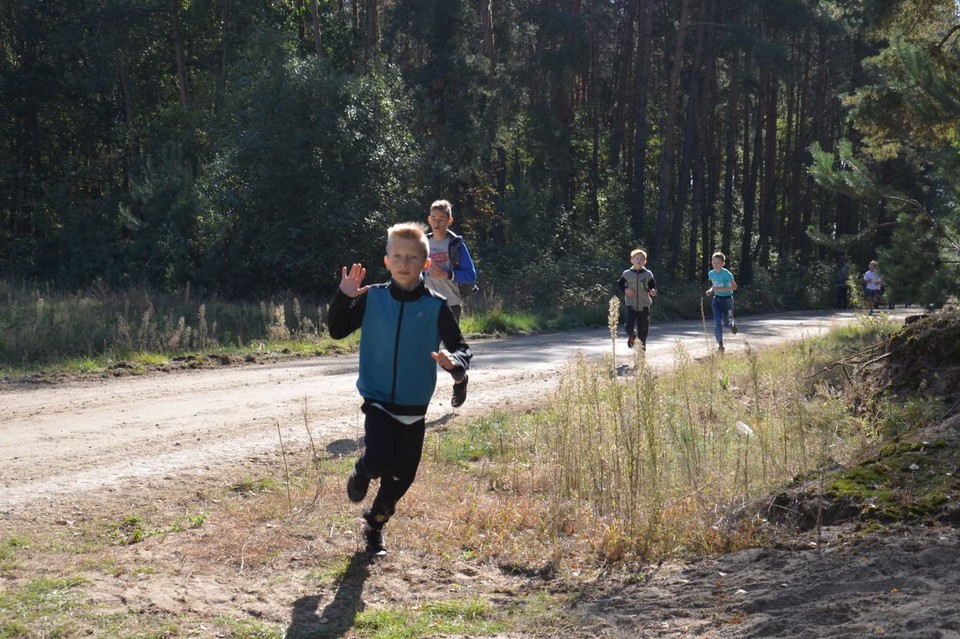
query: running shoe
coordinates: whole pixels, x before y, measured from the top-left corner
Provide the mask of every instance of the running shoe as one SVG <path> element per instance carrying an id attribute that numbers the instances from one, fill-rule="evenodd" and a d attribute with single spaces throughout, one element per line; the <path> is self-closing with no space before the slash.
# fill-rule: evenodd
<path id="1" fill-rule="evenodd" d="M 454 384 L 451 404 L 454 408 L 462 406 L 466 400 L 467 392 L 468 377 L 466 374 L 462 381 Z"/>
<path id="2" fill-rule="evenodd" d="M 370 482 L 368 477 L 359 475 L 355 467 L 349 477 L 347 483 L 347 490 L 348 498 L 353 502 L 359 502 L 363 500 L 367 493 Z"/>
<path id="3" fill-rule="evenodd" d="M 384 543 L 382 531 L 373 528 L 367 523 L 363 523 L 362 532 L 366 542 L 366 548 L 367 554 L 371 557 L 379 557 L 384 556 L 388 553 Z"/>

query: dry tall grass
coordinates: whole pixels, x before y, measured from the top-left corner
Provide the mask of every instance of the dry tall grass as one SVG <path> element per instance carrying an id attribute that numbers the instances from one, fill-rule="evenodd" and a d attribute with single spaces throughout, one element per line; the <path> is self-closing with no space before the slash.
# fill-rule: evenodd
<path id="1" fill-rule="evenodd" d="M 696 363 L 680 343 L 676 346 L 673 373 L 657 377 L 647 366 L 641 351 L 636 354 L 633 368 L 621 377 L 612 373 L 610 362 L 573 361 L 564 373 L 559 391 L 547 410 L 538 414 L 489 418 L 465 432 L 434 436 L 432 455 L 414 488 L 417 513 L 410 513 L 413 522 L 432 522 L 413 534 L 437 544 L 455 539 L 462 551 L 496 557 L 503 562 L 551 562 L 559 556 L 580 557 L 586 562 L 647 561 L 689 551 L 710 551 L 750 544 L 759 527 L 738 517 L 746 508 L 805 470 L 853 455 L 869 437 L 865 428 L 846 411 L 841 394 L 828 386 L 803 379 L 817 363 L 810 346 L 792 346 L 765 353 L 748 352 L 744 359 L 710 357 Z M 439 521 L 442 537 L 433 538 L 431 532 Z M 449 485 L 461 486 L 458 492 L 443 489 Z"/>
<path id="2" fill-rule="evenodd" d="M 189 287 L 177 293 L 160 294 L 136 288 L 118 292 L 99 286 L 70 294 L 48 288 L 15 286 L 0 279 L 0 367 L 31 367 L 65 363 L 71 359 L 105 357 L 120 359 L 135 353 L 175 355 L 226 348 L 241 348 L 259 340 L 272 343 L 297 340 L 318 340 L 323 332 L 323 307 L 319 305 L 307 313 L 298 298 L 254 303 L 231 302 L 214 297 L 203 300 L 192 300 Z"/>

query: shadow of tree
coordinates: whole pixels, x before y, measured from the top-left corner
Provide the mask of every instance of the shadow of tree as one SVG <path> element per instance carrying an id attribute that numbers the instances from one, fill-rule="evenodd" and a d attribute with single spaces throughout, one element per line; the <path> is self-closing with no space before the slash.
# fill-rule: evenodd
<path id="1" fill-rule="evenodd" d="M 353 626 L 357 613 L 364 609 L 362 598 L 363 587 L 369 576 L 369 566 L 371 558 L 363 551 L 354 553 L 339 582 L 333 599 L 321 612 L 317 612 L 324 599 L 323 595 L 311 595 L 299 598 L 292 604 L 291 621 L 284 635 L 284 639 L 321 639 L 343 637 Z"/>

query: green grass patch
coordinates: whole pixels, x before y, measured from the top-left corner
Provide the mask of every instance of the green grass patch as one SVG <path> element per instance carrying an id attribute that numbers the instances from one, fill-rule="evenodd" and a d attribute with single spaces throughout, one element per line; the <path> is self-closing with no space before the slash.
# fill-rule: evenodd
<path id="1" fill-rule="evenodd" d="M 183 532 L 189 529 L 201 528 L 207 519 L 207 513 L 201 513 L 194 515 L 188 515 L 186 520 L 175 522 L 165 527 L 155 528 L 148 527 L 141 515 L 132 515 L 118 523 L 108 525 L 108 535 L 123 545 L 131 545 L 140 543 L 149 537 Z"/>
<path id="2" fill-rule="evenodd" d="M 274 639 L 283 636 L 283 629 L 277 626 L 261 622 L 245 620 L 239 620 L 224 616 L 220 616 L 216 620 L 219 625 L 229 631 L 228 635 L 232 639 Z"/>
<path id="3" fill-rule="evenodd" d="M 259 478 L 246 478 L 236 483 L 229 486 L 229 490 L 236 493 L 249 493 L 254 494 L 264 492 L 273 492 L 277 490 L 279 486 L 277 480 L 271 477 L 263 477 Z"/>
<path id="4" fill-rule="evenodd" d="M 461 322 L 461 330 L 468 335 L 511 335 L 550 331 L 573 330 L 606 326 L 606 307 L 591 306 L 561 309 L 547 309 L 539 312 L 512 310 L 506 310 L 497 306 L 466 312 Z"/>
<path id="5" fill-rule="evenodd" d="M 516 446 L 514 438 L 528 431 L 517 417 L 502 413 L 496 413 L 471 422 L 462 428 L 444 434 L 437 439 L 435 459 L 440 462 L 452 464 L 475 462 L 485 458 L 507 458 Z"/>
<path id="6" fill-rule="evenodd" d="M 0 576 L 14 568 L 16 564 L 17 554 L 20 549 L 25 549 L 29 547 L 29 541 L 25 538 L 18 536 L 9 536 L 0 543 Z"/>
<path id="7" fill-rule="evenodd" d="M 27 637 L 60 637 L 79 636 L 78 623 L 74 618 L 74 611 L 83 606 L 73 598 L 77 588 L 86 582 L 80 577 L 34 579 L 0 591 L 0 639 L 21 639 Z"/>
<path id="8" fill-rule="evenodd" d="M 358 612 L 355 619 L 354 628 L 358 636 L 380 639 L 416 639 L 426 636 L 450 634 L 477 637 L 494 635 L 503 630 L 504 625 L 489 603 L 475 599 L 430 602 L 416 609 L 403 609 L 391 608 Z"/>

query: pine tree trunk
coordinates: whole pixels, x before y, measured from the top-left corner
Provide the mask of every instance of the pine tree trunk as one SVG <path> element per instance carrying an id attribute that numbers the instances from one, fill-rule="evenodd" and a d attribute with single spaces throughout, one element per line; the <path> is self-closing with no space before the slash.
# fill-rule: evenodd
<path id="1" fill-rule="evenodd" d="M 186 67 L 184 47 L 180 31 L 180 16 L 181 4 L 179 0 L 170 0 L 169 5 L 171 13 L 171 35 L 173 40 L 180 101 L 182 108 L 189 108 L 189 99 L 188 76 Z"/>
<path id="2" fill-rule="evenodd" d="M 620 32 L 618 54 L 614 60 L 616 68 L 616 88 L 610 133 L 610 153 L 609 164 L 612 169 L 616 170 L 620 166 L 621 150 L 625 133 L 626 110 L 629 103 L 629 94 L 634 46 L 634 36 L 638 10 L 641 0 L 629 0 L 625 17 Z"/>
<path id="3" fill-rule="evenodd" d="M 667 105 L 667 114 L 663 126 L 663 149 L 661 163 L 660 193 L 654 244 L 654 253 L 661 261 L 666 260 L 667 271 L 672 274 L 675 270 L 677 254 L 662 255 L 666 239 L 668 215 L 673 199 L 674 166 L 676 131 L 680 99 L 679 90 L 679 83 L 688 18 L 690 0 L 681 0 L 679 25 L 673 53 L 673 60 L 665 98 Z"/>
<path id="4" fill-rule="evenodd" d="M 652 17 L 653 0 L 638 0 L 640 4 L 640 16 L 641 24 L 638 50 L 637 73 L 637 92 L 634 108 L 634 123 L 635 131 L 633 149 L 633 173 L 631 185 L 631 227 L 636 241 L 640 241 L 644 238 L 647 148 L 649 129 L 647 118 L 647 111 L 649 95 L 649 84 L 652 64 L 651 47 L 653 30 Z M 658 253 L 656 259 L 661 259 Z"/>

